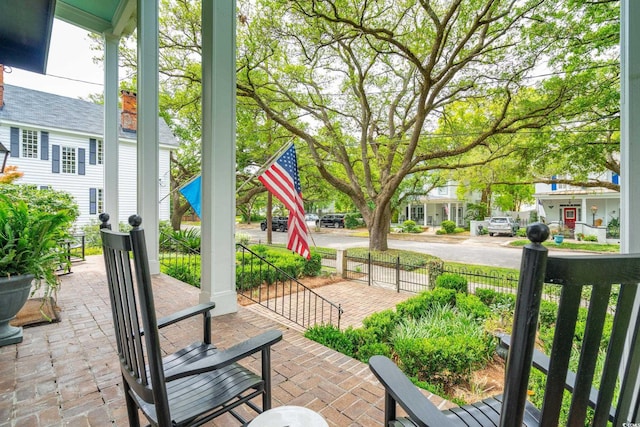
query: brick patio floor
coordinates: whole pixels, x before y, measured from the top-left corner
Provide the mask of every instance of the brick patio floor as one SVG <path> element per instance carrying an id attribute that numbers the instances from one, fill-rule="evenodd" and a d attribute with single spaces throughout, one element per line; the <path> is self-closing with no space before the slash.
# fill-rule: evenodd
<path id="1" fill-rule="evenodd" d="M 62 308 L 61 322 L 25 328 L 23 343 L 0 347 L 0 426 L 34 427 L 57 426 L 128 426 L 115 346 L 106 280 L 101 256 L 95 256 L 73 266 L 73 273 L 62 277 L 62 286 L 58 296 L 58 305 Z M 365 364 L 306 339 L 298 328 L 259 308 L 241 306 L 238 312 L 213 318 L 213 341 L 218 347 L 225 348 L 267 329 L 276 328 L 283 332 L 283 340 L 274 346 L 272 351 L 273 389 L 273 406 L 292 405 L 304 406 L 320 413 L 331 426 L 382 426 L 384 402 L 382 388 Z M 341 327 L 359 326 L 362 318 L 373 312 L 392 307 L 412 295 L 350 282 L 344 282 L 315 289 L 321 295 L 341 305 L 345 312 Z M 154 276 L 154 292 L 157 313 L 161 316 L 198 303 L 198 290 L 164 275 Z M 201 333 L 201 321 L 196 319 L 162 330 L 163 350 L 170 352 L 198 338 Z M 206 426 L 234 426 L 239 424 L 231 417 L 221 416 Z M 242 363 L 259 371 L 259 358 Z M 443 406 L 449 403 L 433 395 L 431 399 Z"/>

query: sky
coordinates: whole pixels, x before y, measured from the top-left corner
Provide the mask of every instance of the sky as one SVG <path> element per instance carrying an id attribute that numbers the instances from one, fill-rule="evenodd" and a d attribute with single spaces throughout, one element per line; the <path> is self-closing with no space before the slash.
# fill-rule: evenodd
<path id="1" fill-rule="evenodd" d="M 48 58 L 47 75 L 29 72 L 17 68 L 5 69 L 4 83 L 75 98 L 87 99 L 89 94 L 102 93 L 104 78 L 102 64 L 94 64 L 92 58 L 99 53 L 90 50 L 90 40 L 87 31 L 59 20 L 55 18 L 53 26 Z"/>

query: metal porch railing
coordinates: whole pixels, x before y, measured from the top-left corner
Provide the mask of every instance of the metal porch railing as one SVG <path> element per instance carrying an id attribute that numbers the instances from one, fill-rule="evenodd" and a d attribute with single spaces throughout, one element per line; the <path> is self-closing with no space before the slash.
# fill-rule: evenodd
<path id="1" fill-rule="evenodd" d="M 304 328 L 308 328 L 318 324 L 330 324 L 339 327 L 343 311 L 341 307 L 318 294 L 287 273 L 239 242 L 236 246 L 236 289 L 238 294 Z M 161 231 L 160 236 L 160 262 L 162 272 L 184 282 L 200 288 L 200 251 L 191 248 L 172 236 Z"/>
<path id="2" fill-rule="evenodd" d="M 284 271 L 275 266 L 255 252 L 241 244 L 236 244 L 236 288 L 239 294 L 305 328 L 311 327 L 318 324 L 330 324 L 340 328 L 340 322 L 343 311 L 341 307 L 321 296 Z"/>

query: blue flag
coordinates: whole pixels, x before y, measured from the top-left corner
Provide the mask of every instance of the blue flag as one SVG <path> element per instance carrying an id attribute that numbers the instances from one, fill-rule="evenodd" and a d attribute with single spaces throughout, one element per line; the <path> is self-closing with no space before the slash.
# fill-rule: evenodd
<path id="1" fill-rule="evenodd" d="M 193 180 L 179 190 L 182 195 L 186 198 L 197 215 L 201 218 L 201 176 L 199 176 Z"/>

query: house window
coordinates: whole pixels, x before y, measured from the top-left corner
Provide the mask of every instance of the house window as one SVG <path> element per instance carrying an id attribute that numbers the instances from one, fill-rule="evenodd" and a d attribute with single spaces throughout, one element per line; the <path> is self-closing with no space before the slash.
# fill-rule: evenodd
<path id="1" fill-rule="evenodd" d="M 438 187 L 437 191 L 438 195 L 447 195 L 448 193 L 448 188 L 446 187 Z"/>
<path id="2" fill-rule="evenodd" d="M 103 164 L 103 141 L 101 140 L 97 140 L 97 164 Z"/>
<path id="3" fill-rule="evenodd" d="M 89 188 L 89 214 L 93 215 L 97 214 L 103 211 L 103 188 Z"/>
<path id="4" fill-rule="evenodd" d="M 76 152 L 75 148 L 69 147 L 62 147 L 62 158 L 61 156 L 62 164 L 62 173 L 71 174 L 76 174 Z"/>
<path id="5" fill-rule="evenodd" d="M 101 188 L 97 188 L 97 213 L 104 212 L 103 206 L 104 208 L 103 201 L 103 189 Z"/>
<path id="6" fill-rule="evenodd" d="M 28 158 L 38 158 L 38 132 L 36 131 L 22 129 L 22 153 L 23 157 Z"/>

